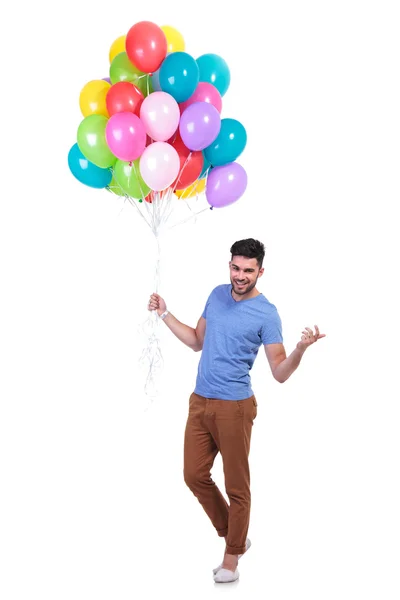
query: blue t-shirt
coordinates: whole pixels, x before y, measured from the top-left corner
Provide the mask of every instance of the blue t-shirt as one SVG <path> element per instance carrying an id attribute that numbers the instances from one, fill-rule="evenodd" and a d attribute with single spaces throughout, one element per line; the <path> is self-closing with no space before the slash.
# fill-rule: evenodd
<path id="1" fill-rule="evenodd" d="M 202 315 L 206 320 L 206 328 L 202 354 L 198 367 L 195 393 L 208 398 L 228 400 L 241 400 L 254 395 L 251 386 L 250 372 L 261 344 L 283 343 L 281 320 L 276 307 L 267 300 L 263 294 L 246 300 L 235 301 L 231 294 L 232 284 L 224 284 L 217 287 L 211 292 Z"/>

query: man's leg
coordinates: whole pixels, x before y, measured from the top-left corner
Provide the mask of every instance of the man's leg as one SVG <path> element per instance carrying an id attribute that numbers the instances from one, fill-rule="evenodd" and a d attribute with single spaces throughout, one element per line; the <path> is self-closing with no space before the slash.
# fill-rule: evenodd
<path id="1" fill-rule="evenodd" d="M 246 550 L 246 539 L 249 525 L 251 504 L 249 458 L 252 425 L 257 413 L 257 405 L 256 400 L 253 396 L 245 400 L 236 401 L 220 400 L 213 400 L 215 416 L 214 421 L 214 428 L 210 428 L 221 453 L 223 464 L 226 490 L 230 503 L 228 525 L 228 534 L 226 538 L 226 553 L 224 559 L 223 567 L 232 570 L 236 568 L 239 554 L 243 554 Z"/>
<path id="2" fill-rule="evenodd" d="M 219 450 L 208 428 L 208 419 L 205 418 L 207 407 L 210 401 L 196 394 L 192 394 L 189 401 L 189 412 L 185 431 L 184 446 L 184 478 L 185 482 L 197 498 L 217 531 L 218 535 L 223 537 L 227 536 L 229 508 L 220 491 L 211 477 L 210 471 Z"/>

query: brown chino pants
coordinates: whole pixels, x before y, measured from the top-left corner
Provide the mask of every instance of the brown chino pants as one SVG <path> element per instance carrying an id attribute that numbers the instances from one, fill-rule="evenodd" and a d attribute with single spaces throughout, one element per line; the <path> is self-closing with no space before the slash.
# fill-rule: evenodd
<path id="1" fill-rule="evenodd" d="M 185 431 L 184 446 L 184 478 L 185 482 L 197 498 L 216 530 L 219 536 L 226 537 L 226 551 L 230 554 L 244 554 L 249 523 L 251 501 L 250 486 L 249 455 L 252 426 L 257 413 L 257 403 L 254 396 L 239 401 L 212 399 L 206 398 L 193 393 L 189 401 L 189 412 Z M 222 457 L 226 491 L 229 501 L 228 505 L 212 478 L 210 470 L 219 451 Z"/>

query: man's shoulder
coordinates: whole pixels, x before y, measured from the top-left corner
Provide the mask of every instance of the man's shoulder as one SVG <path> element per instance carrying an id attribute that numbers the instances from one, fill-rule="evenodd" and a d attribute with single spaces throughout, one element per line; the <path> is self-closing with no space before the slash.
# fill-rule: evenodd
<path id="1" fill-rule="evenodd" d="M 217 303 L 217 305 L 220 301 L 224 302 L 226 299 L 229 293 L 230 292 L 226 290 L 229 288 L 229 284 L 220 284 L 211 289 L 211 290 L 208 296 L 207 302 L 208 304 L 213 303 L 213 304 Z"/>
<path id="2" fill-rule="evenodd" d="M 224 293 L 229 288 L 230 284 L 221 284 L 216 286 L 211 290 L 210 295 Z"/>
<path id="3" fill-rule="evenodd" d="M 278 314 L 278 310 L 275 304 L 274 304 L 270 301 L 262 294 L 261 293 L 259 297 L 260 299 L 260 305 L 263 311 L 264 312 L 268 314 Z"/>

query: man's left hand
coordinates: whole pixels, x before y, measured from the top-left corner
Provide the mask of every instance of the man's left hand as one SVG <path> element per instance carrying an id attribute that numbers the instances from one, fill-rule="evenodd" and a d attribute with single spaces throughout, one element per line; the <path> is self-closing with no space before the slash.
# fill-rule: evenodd
<path id="1" fill-rule="evenodd" d="M 301 340 L 297 345 L 297 349 L 304 351 L 311 345 L 320 339 L 326 336 L 326 334 L 321 334 L 317 325 L 315 325 L 315 334 L 310 328 L 306 327 L 301 338 Z"/>

